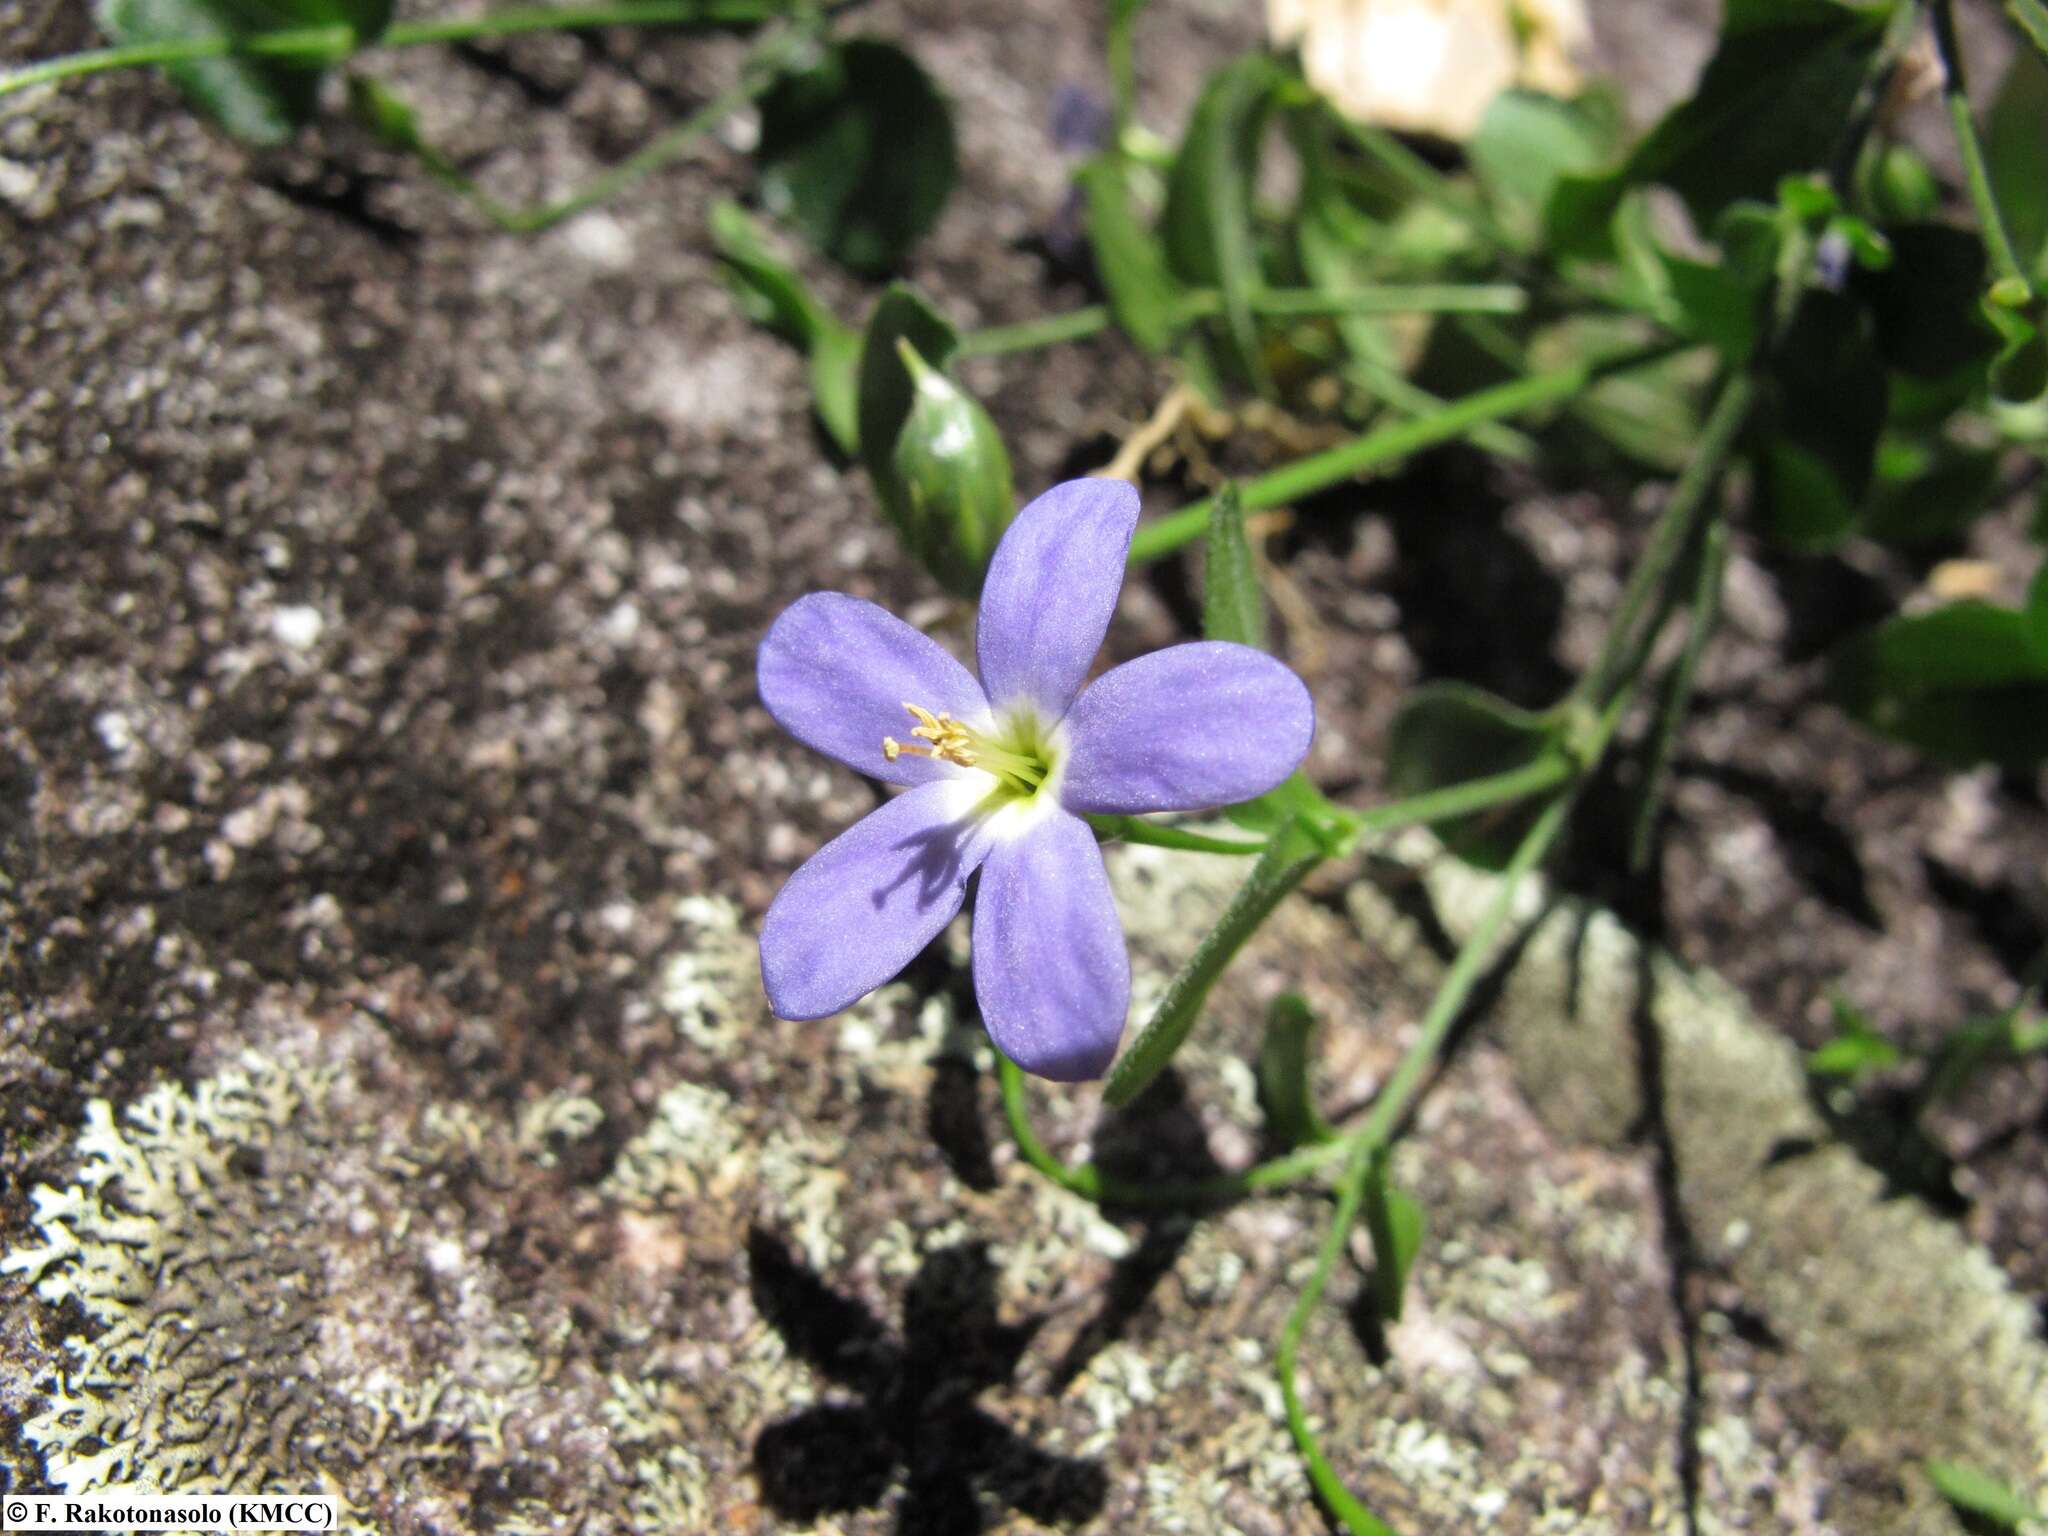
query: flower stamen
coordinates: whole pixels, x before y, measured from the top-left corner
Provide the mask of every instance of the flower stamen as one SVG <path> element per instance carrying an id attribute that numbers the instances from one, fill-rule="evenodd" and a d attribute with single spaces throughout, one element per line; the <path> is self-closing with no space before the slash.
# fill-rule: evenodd
<path id="1" fill-rule="evenodd" d="M 921 756 L 963 767 L 981 769 L 1008 783 L 1016 792 L 1027 795 L 1037 792 L 1051 768 L 1043 753 L 1001 745 L 943 712 L 935 713 L 904 700 L 903 706 L 918 723 L 910 735 L 917 740 L 902 742 L 891 736 L 882 737 L 884 759 L 893 763 L 904 755 Z"/>

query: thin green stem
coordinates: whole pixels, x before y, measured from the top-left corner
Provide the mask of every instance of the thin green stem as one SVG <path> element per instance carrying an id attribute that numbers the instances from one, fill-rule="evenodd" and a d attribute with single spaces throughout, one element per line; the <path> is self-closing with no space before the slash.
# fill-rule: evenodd
<path id="1" fill-rule="evenodd" d="M 471 17 L 395 24 L 376 37 L 364 40 L 347 24 L 173 39 L 89 50 L 28 65 L 0 76 L 0 95 L 59 80 L 116 69 L 178 63 L 233 55 L 332 62 L 375 48 L 399 48 L 549 30 L 581 30 L 620 25 L 701 24 L 765 21 L 789 12 L 788 0 L 620 0 L 613 4 L 589 7 L 518 8 Z"/>
<path id="2" fill-rule="evenodd" d="M 1502 284 L 1419 284 L 1391 285 L 1345 292 L 1310 289 L 1268 289 L 1253 293 L 1248 301 L 1253 314 L 1271 317 L 1304 317 L 1419 313 L 1512 314 L 1526 308 L 1527 296 L 1521 288 Z M 1045 318 L 970 332 L 962 336 L 958 350 L 960 355 L 991 355 L 1022 351 L 1085 338 L 1109 328 L 1115 318 L 1107 305 L 1092 305 Z M 1224 297 L 1216 290 L 1196 289 L 1185 294 L 1176 308 L 1176 324 L 1222 315 Z"/>
<path id="3" fill-rule="evenodd" d="M 555 30 L 585 30 L 603 27 L 672 24 L 739 24 L 768 21 L 789 13 L 794 8 L 787 0 L 619 0 L 615 4 L 576 8 L 520 7 L 465 17 L 394 24 L 371 46 L 406 47 Z"/>
<path id="4" fill-rule="evenodd" d="M 1412 382 L 1398 370 L 1374 358 L 1354 353 L 1341 365 L 1346 376 L 1360 388 L 1408 416 L 1426 416 L 1445 407 L 1449 402 Z M 1497 422 L 1487 422 L 1474 426 L 1465 434 L 1474 445 L 1500 457 L 1524 463 L 1534 462 L 1537 447 L 1526 434 Z"/>
<path id="5" fill-rule="evenodd" d="M 1652 531 L 1648 545 L 1629 578 L 1595 663 L 1581 678 L 1573 697 L 1601 704 L 1641 664 L 1658 625 L 1643 623 L 1693 536 L 1697 521 L 1706 511 L 1733 447 L 1747 421 L 1757 391 L 1753 378 L 1747 371 L 1734 374 L 1725 382 L 1702 430 L 1700 442 Z"/>
<path id="6" fill-rule="evenodd" d="M 1275 1367 L 1289 1430 L 1305 1463 L 1310 1482 L 1327 1508 L 1355 1536 L 1392 1536 L 1391 1529 L 1350 1492 L 1327 1459 L 1303 1409 L 1297 1385 L 1297 1366 L 1301 1340 L 1360 1213 L 1374 1148 L 1361 1139 L 1350 1145 L 1350 1155 L 1338 1185 L 1337 1203 L 1311 1273 L 1289 1313 L 1279 1338 Z"/>
<path id="7" fill-rule="evenodd" d="M 1057 1158 L 1038 1138 L 1030 1120 L 1026 1076 L 1014 1063 L 997 1051 L 996 1064 L 1006 1119 L 1021 1156 L 1034 1168 L 1062 1187 L 1101 1204 L 1139 1208 L 1189 1209 L 1229 1203 L 1252 1195 L 1289 1187 L 1343 1158 L 1349 1150 L 1349 1141 L 1335 1140 L 1319 1143 L 1239 1172 L 1193 1181 L 1125 1181 L 1104 1173 L 1094 1163 L 1068 1164 Z"/>
<path id="8" fill-rule="evenodd" d="M 1276 1371 L 1289 1427 L 1319 1496 L 1355 1536 L 1392 1536 L 1392 1532 L 1347 1489 L 1326 1458 L 1301 1405 L 1295 1378 L 1300 1342 L 1360 1212 L 1374 1154 L 1387 1143 L 1439 1055 L 1476 982 L 1492 959 L 1521 883 L 1549 851 L 1567 820 L 1572 797 L 1562 794 L 1549 805 L 1519 845 L 1484 916 L 1462 944 L 1437 991 L 1417 1035 L 1374 1103 L 1366 1121 L 1333 1144 L 1348 1150 L 1335 1208 L 1313 1269 L 1283 1327 L 1276 1353 Z"/>
<path id="9" fill-rule="evenodd" d="M 1105 52 L 1112 92 L 1113 145 L 1122 146 L 1134 121 L 1136 88 L 1133 31 L 1137 13 L 1142 8 L 1143 0 L 1127 3 L 1110 0 Z"/>
<path id="10" fill-rule="evenodd" d="M 1705 529 L 1684 650 L 1673 667 L 1661 707 L 1631 839 L 1630 866 L 1637 874 L 1648 868 L 1658 808 L 1663 798 L 1680 729 L 1691 702 L 1695 682 L 1705 647 L 1718 621 L 1730 543 L 1728 522 L 1715 518 Z"/>
<path id="11" fill-rule="evenodd" d="M 1541 756 L 1523 767 L 1437 789 L 1356 813 L 1348 813 L 1347 830 L 1355 834 L 1381 832 L 1409 825 L 1426 825 L 1466 816 L 1498 806 L 1524 800 L 1565 784 L 1580 770 L 1572 759 L 1560 753 Z"/>
<path id="12" fill-rule="evenodd" d="M 1491 245 L 1505 250 L 1514 243 L 1479 202 L 1387 130 L 1373 125 L 1358 123 L 1331 113 L 1354 145 L 1419 199 L 1429 203 L 1469 226 Z"/>
<path id="13" fill-rule="evenodd" d="M 999 1056 L 1005 1113 L 1021 1154 L 1047 1177 L 1076 1193 L 1108 1204 L 1177 1208 L 1229 1202 L 1261 1191 L 1279 1189 L 1311 1175 L 1344 1156 L 1351 1137 L 1307 1147 L 1241 1172 L 1198 1181 L 1133 1183 L 1108 1176 L 1093 1164 L 1068 1165 L 1049 1152 L 1031 1128 L 1022 1071 Z M 1567 760 L 1554 756 L 1520 769 L 1397 802 L 1354 817 L 1348 828 L 1353 833 L 1447 819 L 1540 793 L 1564 784 L 1575 770 Z M 1454 965 L 1452 1007 L 1461 1006 L 1470 986 L 1470 979 L 1460 979 Z M 1614 711 L 1604 729 L 1611 730 Z"/>
<path id="14" fill-rule="evenodd" d="M 1389 1140 L 1442 1049 L 1442 1045 L 1493 956 L 1496 941 L 1513 910 L 1513 902 L 1522 881 L 1548 853 L 1567 821 L 1574 796 L 1561 793 L 1547 806 L 1520 843 L 1501 877 L 1493 900 L 1452 961 L 1413 1041 L 1372 1105 L 1365 1123 L 1346 1137 L 1374 1146 Z"/>
<path id="15" fill-rule="evenodd" d="M 1464 396 L 1432 414 L 1378 428 L 1340 446 L 1301 459 L 1244 483 L 1240 489 L 1246 511 L 1277 507 L 1383 467 L 1419 451 L 1467 433 L 1481 423 L 1510 418 L 1570 398 L 1601 376 L 1669 356 L 1675 347 L 1658 344 L 1601 364 L 1581 363 L 1507 382 Z M 1134 566 L 1161 557 L 1204 535 L 1211 503 L 1207 498 L 1139 528 L 1128 557 Z"/>
<path id="16" fill-rule="evenodd" d="M 0 95 L 55 81 L 117 69 L 186 62 L 234 54 L 268 57 L 326 60 L 345 57 L 358 46 L 354 29 L 343 24 L 293 29 L 242 36 L 220 35 L 124 45 L 79 52 L 33 63 L 0 76 Z"/>
<path id="17" fill-rule="evenodd" d="M 598 174 L 568 195 L 542 204 L 521 208 L 502 203 L 431 145 L 415 141 L 411 150 L 428 173 L 470 202 L 489 222 L 506 231 L 525 234 L 544 230 L 611 197 L 687 152 L 725 117 L 763 93 L 777 79 L 776 66 L 791 34 L 780 30 L 760 40 L 749 53 L 740 76 L 732 86 L 624 160 Z"/>
<path id="18" fill-rule="evenodd" d="M 1955 135 L 1968 189 L 1998 278 L 2017 281 L 2030 295 L 2032 291 L 2030 275 L 2017 253 L 1998 202 L 1967 95 L 1963 58 L 1955 33 L 1952 0 L 1933 0 L 1931 7 L 1934 33 L 1944 73 L 1943 96 Z"/>
<path id="19" fill-rule="evenodd" d="M 1185 851 L 1237 856 L 1252 856 L 1262 853 L 1267 845 L 1265 841 L 1217 838 L 1144 821 L 1139 816 L 1092 814 L 1085 818 L 1101 836 L 1117 840 Z"/>
<path id="20" fill-rule="evenodd" d="M 1086 338 L 1108 329 L 1114 318 L 1109 306 L 1097 304 L 1029 321 L 968 331 L 961 336 L 955 356 L 996 355 L 1025 351 Z"/>

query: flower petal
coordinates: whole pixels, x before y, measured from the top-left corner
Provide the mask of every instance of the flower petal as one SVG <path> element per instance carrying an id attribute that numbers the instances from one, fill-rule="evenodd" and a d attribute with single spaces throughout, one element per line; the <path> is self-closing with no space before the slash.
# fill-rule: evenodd
<path id="1" fill-rule="evenodd" d="M 1134 486 L 1120 480 L 1086 478 L 1056 485 L 1023 508 L 1005 533 L 992 560 L 983 589 L 977 635 L 978 666 L 988 698 L 998 707 L 1024 701 L 1035 703 L 1049 724 L 1057 721 L 1073 701 L 1104 638 L 1121 584 L 1141 501 Z"/>
<path id="2" fill-rule="evenodd" d="M 906 702 L 969 721 L 986 715 L 988 702 L 968 669 L 928 636 L 873 603 L 841 593 L 823 592 L 802 597 L 779 616 L 761 643 L 757 660 L 757 686 L 764 705 L 783 728 L 808 746 L 872 777 L 900 784 L 921 784 L 952 775 L 952 768 L 929 759 L 907 754 L 890 763 L 882 751 L 883 736 L 907 739 L 915 724 L 902 707 Z"/>
<path id="3" fill-rule="evenodd" d="M 968 880 L 989 852 L 986 823 L 973 815 L 984 789 L 967 781 L 955 779 L 917 787 L 878 808 L 808 859 L 783 887 L 764 919 L 760 943 L 762 975 L 772 1009 L 782 1019 L 816 1019 L 839 1011 L 900 972 L 961 908 Z"/>
<path id="4" fill-rule="evenodd" d="M 1128 813 L 1201 809 L 1239 803 L 1271 789 L 1287 777 L 1305 756 L 1314 733 L 1314 707 L 1304 683 L 1283 663 L 1255 649 L 1227 642 L 1205 641 L 1174 646 L 1118 666 L 1096 679 L 1069 711 L 1064 724 L 1070 750 L 1059 789 L 1061 804 L 1073 812 Z"/>
<path id="5" fill-rule="evenodd" d="M 1026 1071 L 1061 1082 L 1101 1077 L 1112 1060 L 1125 1022 L 1130 990 L 1128 955 L 1099 848 L 1090 829 L 1077 818 L 1056 810 L 1014 841 L 998 842 L 987 857 L 976 898 L 973 939 L 975 990 L 985 1024 L 997 1048 Z"/>

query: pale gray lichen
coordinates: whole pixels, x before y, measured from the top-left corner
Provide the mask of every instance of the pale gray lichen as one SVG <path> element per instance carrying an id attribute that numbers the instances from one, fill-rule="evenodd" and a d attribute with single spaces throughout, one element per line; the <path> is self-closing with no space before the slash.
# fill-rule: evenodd
<path id="1" fill-rule="evenodd" d="M 106 1100 L 92 1102 L 76 1145 L 80 1164 L 73 1184 L 34 1191 L 36 1242 L 0 1258 L 0 1270 L 29 1276 L 44 1301 L 75 1304 L 94 1327 L 67 1342 L 69 1358 L 44 1384 L 49 1404 L 24 1425 L 54 1484 L 68 1493 L 144 1487 L 179 1491 L 345 1490 L 343 1474 L 361 1453 L 389 1436 L 420 1436 L 432 1411 L 394 1416 L 308 1388 L 307 1361 L 316 1348 L 322 1287 L 313 1184 L 329 1145 L 318 1130 L 333 1074 L 251 1060 L 190 1089 L 168 1084 L 147 1095 L 118 1120 Z"/>
<path id="2" fill-rule="evenodd" d="M 575 1320 L 564 1312 L 538 1322 L 502 1303 L 500 1272 L 481 1257 L 485 1233 L 433 1219 L 454 1164 L 489 1188 L 495 1172 L 543 1164 L 557 1145 L 595 1123 L 587 1100 L 544 1099 L 506 1121 L 447 1104 L 411 1116 L 379 1117 L 341 1071 L 255 1056 L 191 1087 L 161 1085 L 119 1115 L 103 1100 L 89 1105 L 71 1183 L 35 1191 L 32 1241 L 0 1259 L 0 1271 L 27 1276 L 43 1301 L 76 1308 L 85 1326 L 50 1355 L 41 1408 L 22 1426 L 51 1483 L 67 1493 L 321 1491 L 341 1496 L 352 1530 L 377 1530 L 397 1515 L 454 1529 L 469 1486 L 507 1465 L 556 1489 L 551 1499 L 523 1499 L 497 1523 L 499 1530 L 557 1530 L 595 1518 L 589 1529 L 679 1530 L 704 1497 L 705 1476 L 673 1422 L 668 1438 L 638 1436 L 630 1465 L 609 1453 L 601 1424 L 629 1422 L 632 1403 L 606 1414 L 587 1375 L 563 1375 Z"/>
<path id="3" fill-rule="evenodd" d="M 677 901 L 674 913 L 686 932 L 686 945 L 664 965 L 658 996 L 660 1006 L 674 1021 L 680 1036 L 718 1059 L 730 1059 L 742 1049 L 750 1031 L 758 1024 L 763 1008 L 756 943 L 736 905 L 722 896 L 694 895 Z"/>

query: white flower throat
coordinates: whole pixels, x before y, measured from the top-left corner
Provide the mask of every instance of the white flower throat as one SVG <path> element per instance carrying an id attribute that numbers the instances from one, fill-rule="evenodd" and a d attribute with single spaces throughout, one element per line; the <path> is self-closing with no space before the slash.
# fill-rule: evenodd
<path id="1" fill-rule="evenodd" d="M 995 794 L 1004 801 L 1029 800 L 1039 795 L 1054 779 L 1063 753 L 1057 733 L 1043 725 L 1035 713 L 1027 710 L 1000 717 L 992 730 L 977 730 L 943 712 L 934 713 L 906 700 L 903 706 L 917 722 L 907 743 L 885 735 L 881 743 L 886 760 L 893 762 L 903 755 L 921 756 L 986 773 L 995 780 Z"/>

